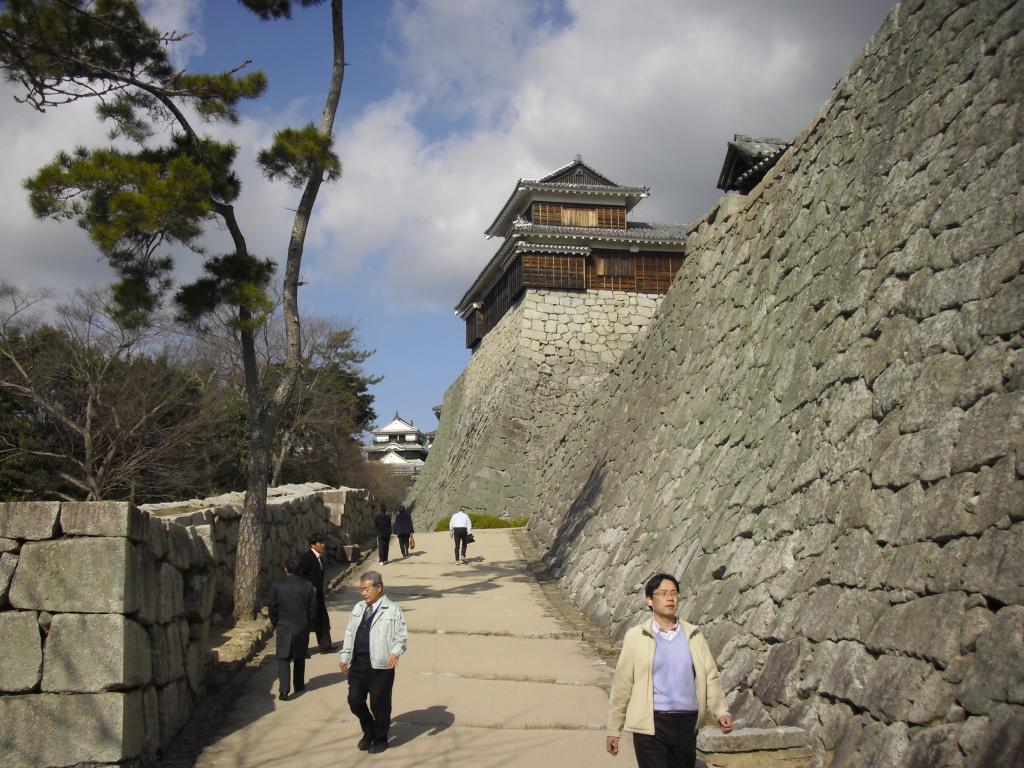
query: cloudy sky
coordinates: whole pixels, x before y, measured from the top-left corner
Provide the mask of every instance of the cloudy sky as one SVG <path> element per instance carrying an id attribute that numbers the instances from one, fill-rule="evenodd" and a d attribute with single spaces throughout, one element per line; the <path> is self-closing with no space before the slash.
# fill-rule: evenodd
<path id="1" fill-rule="evenodd" d="M 810 120 L 894 4 L 879 0 L 350 0 L 346 4 L 346 72 L 335 145 L 345 167 L 342 180 L 322 189 L 303 264 L 302 311 L 356 322 L 364 346 L 378 350 L 366 368 L 386 378 L 375 389 L 377 411 L 383 423 L 397 410 L 426 430 L 437 426 L 430 410 L 467 363 L 463 325 L 451 309 L 499 245 L 482 234 L 520 178 L 536 179 L 582 155 L 587 162 L 619 183 L 650 186 L 652 195 L 631 213 L 634 220 L 688 222 L 700 217 L 718 196 L 715 186 L 727 143 L 734 133 L 792 138 Z M 195 71 L 229 68 L 249 59 L 271 79 L 266 97 L 247 106 L 240 125 L 213 131 L 239 144 L 243 194 L 236 207 L 252 251 L 283 260 L 296 195 L 288 186 L 264 182 L 252 161 L 277 128 L 318 119 L 329 69 L 329 9 L 298 9 L 291 22 L 259 23 L 230 0 L 144 0 L 147 17 L 162 29 L 193 32 L 174 55 L 179 64 Z M 87 105 L 77 104 L 41 115 L 16 102 L 10 85 L 0 85 L 0 231 L 0 276 L 22 287 L 48 286 L 58 292 L 110 281 L 109 272 L 81 231 L 71 224 L 33 221 L 20 183 L 62 147 L 101 144 L 105 135 Z M 183 280 L 197 273 L 199 259 L 185 256 L 178 270 Z M 210 250 L 224 249 L 222 232 L 208 233 Z"/>

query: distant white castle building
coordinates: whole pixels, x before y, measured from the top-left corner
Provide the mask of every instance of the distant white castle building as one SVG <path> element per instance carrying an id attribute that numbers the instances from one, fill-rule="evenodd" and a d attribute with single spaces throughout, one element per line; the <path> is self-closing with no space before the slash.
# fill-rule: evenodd
<path id="1" fill-rule="evenodd" d="M 417 475 L 421 470 L 429 452 L 432 434 L 422 432 L 410 421 L 404 419 L 396 412 L 394 418 L 384 426 L 372 432 L 373 437 L 372 442 L 366 449 L 367 457 L 370 461 L 378 461 L 389 466 L 396 474 Z"/>

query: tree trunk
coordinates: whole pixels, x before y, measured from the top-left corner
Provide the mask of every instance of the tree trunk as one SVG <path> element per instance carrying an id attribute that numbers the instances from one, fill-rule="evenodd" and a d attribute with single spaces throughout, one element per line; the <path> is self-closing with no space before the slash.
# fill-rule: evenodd
<path id="1" fill-rule="evenodd" d="M 249 311 L 240 307 L 242 353 L 252 428 L 247 491 L 240 526 L 235 572 L 234 614 L 237 621 L 254 617 L 259 607 L 260 578 L 265 538 L 264 520 L 266 504 L 268 474 L 274 432 L 279 415 L 294 393 L 302 367 L 300 322 L 297 295 L 304 242 L 316 198 L 323 179 L 323 168 L 313 168 L 305 185 L 296 211 L 285 264 L 282 299 L 286 346 L 283 377 L 271 398 L 264 404 L 259 390 L 257 361 Z M 331 135 L 340 98 L 344 72 L 343 0 L 331 0 L 333 54 L 331 78 L 321 118 L 320 130 L 326 135 Z M 234 241 L 240 242 L 240 234 Z"/>
<path id="2" fill-rule="evenodd" d="M 234 596 L 234 616 L 237 621 L 254 618 L 260 606 L 261 580 L 266 537 L 265 522 L 267 492 L 267 476 L 272 445 L 273 426 L 265 409 L 253 422 L 251 432 L 247 487 L 242 515 L 239 522 L 239 533 L 236 554 Z"/>

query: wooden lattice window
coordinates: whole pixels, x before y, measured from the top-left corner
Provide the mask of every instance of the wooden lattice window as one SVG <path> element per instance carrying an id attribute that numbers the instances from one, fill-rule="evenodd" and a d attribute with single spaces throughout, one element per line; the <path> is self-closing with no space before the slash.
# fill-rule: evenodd
<path id="1" fill-rule="evenodd" d="M 598 256 L 596 259 L 596 272 L 598 276 L 613 277 L 633 277 L 635 272 L 634 259 L 628 256 Z"/>

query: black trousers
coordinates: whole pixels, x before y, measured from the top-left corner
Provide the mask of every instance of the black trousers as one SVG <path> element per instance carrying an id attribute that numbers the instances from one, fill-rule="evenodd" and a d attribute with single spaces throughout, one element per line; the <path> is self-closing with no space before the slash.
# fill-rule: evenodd
<path id="1" fill-rule="evenodd" d="M 655 731 L 654 736 L 634 733 L 633 738 L 634 749 L 638 768 L 694 768 L 696 759 L 696 725 L 697 713 L 666 713 L 654 711 Z"/>
<path id="2" fill-rule="evenodd" d="M 291 690 L 289 683 L 289 677 L 291 677 L 296 691 L 304 689 L 304 681 L 305 657 L 292 660 L 288 659 L 278 659 L 278 683 L 279 694 L 289 694 Z"/>
<path id="3" fill-rule="evenodd" d="M 456 561 L 460 559 L 460 540 L 461 542 L 461 558 L 465 559 L 468 542 L 467 540 L 468 534 L 467 528 L 463 527 L 456 527 L 451 530 L 453 530 L 455 550 L 455 557 Z"/>
<path id="4" fill-rule="evenodd" d="M 395 676 L 395 669 L 380 670 L 372 668 L 368 656 L 361 655 L 353 658 L 348 673 L 348 703 L 351 711 L 359 720 L 364 735 L 376 741 L 386 741 L 390 726 L 392 703 L 392 692 Z"/>
<path id="5" fill-rule="evenodd" d="M 326 653 L 330 651 L 332 646 L 329 616 L 328 615 L 326 606 L 318 597 L 319 611 L 319 616 L 318 621 L 312 628 L 316 635 L 320 653 Z"/>
<path id="6" fill-rule="evenodd" d="M 378 559 L 383 562 L 387 562 L 388 558 L 391 536 L 390 534 L 386 536 L 378 535 L 377 537 L 377 541 L 379 557 Z"/>
<path id="7" fill-rule="evenodd" d="M 402 556 L 407 557 L 409 552 L 409 548 L 410 534 L 397 534 L 397 537 L 399 544 Z"/>

